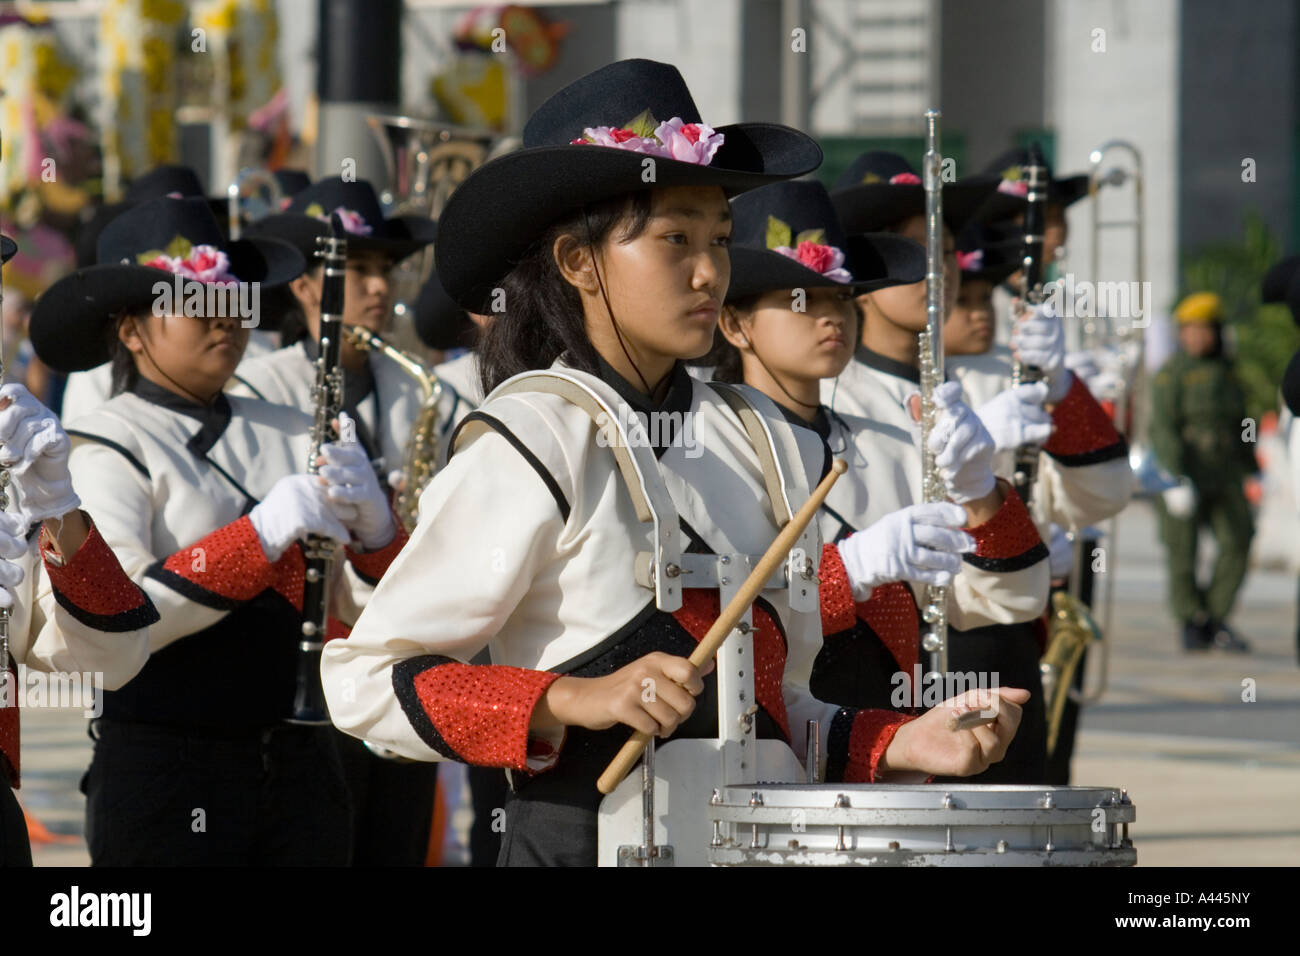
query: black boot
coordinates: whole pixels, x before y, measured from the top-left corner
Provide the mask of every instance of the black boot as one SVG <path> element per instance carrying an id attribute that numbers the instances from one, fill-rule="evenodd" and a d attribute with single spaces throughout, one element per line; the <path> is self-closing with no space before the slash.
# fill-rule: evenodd
<path id="1" fill-rule="evenodd" d="M 1212 618 L 1206 632 L 1210 642 L 1215 648 L 1235 653 L 1250 653 L 1250 644 L 1233 631 L 1225 622 Z"/>
<path id="2" fill-rule="evenodd" d="M 1211 645 L 1211 637 L 1208 619 L 1198 616 L 1184 622 L 1183 629 L 1183 647 L 1185 651 L 1207 651 Z"/>

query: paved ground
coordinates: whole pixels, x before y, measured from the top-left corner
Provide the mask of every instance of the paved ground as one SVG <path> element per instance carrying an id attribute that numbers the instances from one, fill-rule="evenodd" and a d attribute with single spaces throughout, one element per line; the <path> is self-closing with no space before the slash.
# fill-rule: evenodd
<path id="1" fill-rule="evenodd" d="M 1293 865 L 1300 856 L 1300 677 L 1295 642 L 1296 582 L 1288 573 L 1253 571 L 1234 620 L 1256 646 L 1249 656 L 1183 655 L 1165 607 L 1164 570 L 1152 514 L 1137 504 L 1121 518 L 1117 563 L 1111 562 L 1117 600 L 1108 692 L 1102 703 L 1087 711 L 1075 763 L 1075 783 L 1127 787 L 1137 807 L 1138 821 L 1132 829 L 1141 865 Z M 24 784 L 19 796 L 53 833 L 71 842 L 35 845 L 36 862 L 43 866 L 77 866 L 89 863 L 81 833 L 85 802 L 76 785 L 90 758 L 90 744 L 80 712 L 31 710 L 23 714 Z M 1254 701 L 1243 701 L 1243 688 L 1253 686 Z"/>

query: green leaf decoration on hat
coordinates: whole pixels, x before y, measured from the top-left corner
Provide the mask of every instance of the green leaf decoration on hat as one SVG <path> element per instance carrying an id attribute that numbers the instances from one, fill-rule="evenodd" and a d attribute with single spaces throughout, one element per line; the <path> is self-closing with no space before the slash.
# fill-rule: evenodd
<path id="1" fill-rule="evenodd" d="M 622 128 L 632 131 L 638 136 L 644 138 L 655 138 L 654 133 L 659 124 L 648 108 L 626 124 Z"/>
<path id="2" fill-rule="evenodd" d="M 795 238 L 793 245 L 795 247 L 804 242 L 808 242 L 826 245 L 825 228 L 817 228 L 800 232 Z"/>
<path id="3" fill-rule="evenodd" d="M 766 247 L 771 250 L 780 247 L 791 247 L 791 229 L 788 224 L 769 214 L 767 223 L 766 238 Z"/>
<path id="4" fill-rule="evenodd" d="M 172 258 L 187 259 L 192 251 L 193 247 L 191 242 L 183 236 L 175 235 L 164 250 L 153 249 L 135 256 L 138 264 L 147 264 L 164 255 Z"/>
<path id="5" fill-rule="evenodd" d="M 862 184 L 872 184 L 885 182 L 882 176 L 868 170 L 863 176 L 861 180 Z"/>
<path id="6" fill-rule="evenodd" d="M 325 216 L 324 210 L 320 203 L 313 203 L 304 209 L 304 215 L 316 218 L 321 218 Z"/>
<path id="7" fill-rule="evenodd" d="M 1000 173 L 1003 180 L 1012 182 L 1019 181 L 1022 177 L 1022 168 L 1018 164 L 1005 169 Z"/>

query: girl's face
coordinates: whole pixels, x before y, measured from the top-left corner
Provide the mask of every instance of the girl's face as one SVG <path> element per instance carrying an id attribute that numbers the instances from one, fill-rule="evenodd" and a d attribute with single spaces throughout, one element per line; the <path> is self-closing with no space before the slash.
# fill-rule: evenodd
<path id="1" fill-rule="evenodd" d="M 623 240 L 618 226 L 595 251 L 593 270 L 589 250 L 565 245 L 565 236 L 556 241 L 556 254 L 562 273 L 581 292 L 589 337 L 607 361 L 612 354 L 622 360 L 622 349 L 610 323 L 610 311 L 637 366 L 656 380 L 675 360 L 697 358 L 709 352 L 730 277 L 729 246 L 731 229 L 731 210 L 721 187 L 670 187 L 654 190 L 647 226 L 634 239 Z"/>
<path id="2" fill-rule="evenodd" d="M 174 390 L 173 381 L 191 394 L 206 400 L 216 395 L 231 377 L 243 354 L 248 341 L 249 332 L 237 317 L 222 317 L 209 320 L 197 317 L 145 315 L 125 318 L 119 329 L 119 338 L 133 354 L 139 373 L 155 383 Z"/>
<path id="3" fill-rule="evenodd" d="M 738 321 L 731 321 L 732 313 L 724 324 L 723 334 L 741 351 L 748 374 L 751 360 L 757 371 L 759 359 L 772 374 L 785 382 L 814 382 L 838 376 L 851 360 L 856 340 L 856 315 L 850 291 L 830 288 L 809 288 L 802 312 L 793 310 L 795 301 L 790 290 L 778 290 L 764 293 L 749 316 L 738 316 Z"/>
<path id="4" fill-rule="evenodd" d="M 927 321 L 926 306 L 926 283 L 922 281 L 909 285 L 895 286 L 858 296 L 858 301 L 867 315 L 880 316 L 890 323 L 910 331 L 919 333 L 925 329 Z M 960 282 L 960 272 L 956 260 L 954 239 L 951 230 L 944 225 L 944 270 L 945 314 L 950 313 L 955 304 Z M 913 216 L 903 221 L 896 233 L 924 245 L 926 241 L 925 216 Z"/>
<path id="5" fill-rule="evenodd" d="M 988 280 L 966 276 L 960 287 L 956 303 L 945 324 L 943 336 L 945 353 L 949 355 L 965 355 L 982 354 L 990 348 L 994 338 L 993 285 Z"/>

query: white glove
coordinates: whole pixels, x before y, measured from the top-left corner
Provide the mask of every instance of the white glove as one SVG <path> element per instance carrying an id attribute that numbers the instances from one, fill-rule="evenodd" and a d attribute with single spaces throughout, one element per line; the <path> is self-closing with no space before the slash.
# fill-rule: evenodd
<path id="1" fill-rule="evenodd" d="M 960 554 L 976 550 L 974 537 L 959 529 L 968 521 L 965 509 L 946 501 L 908 506 L 885 516 L 867 528 L 837 543 L 850 583 L 855 601 L 866 601 L 874 587 L 893 581 L 908 581 L 946 586 L 961 567 Z"/>
<path id="2" fill-rule="evenodd" d="M 25 536 L 27 524 L 19 515 L 0 511 L 0 607 L 12 608 L 14 604 L 14 592 L 25 576 L 24 569 L 13 561 L 27 553 L 28 548 Z"/>
<path id="3" fill-rule="evenodd" d="M 1003 391 L 979 407 L 975 412 L 992 437 L 997 451 L 1013 450 L 1027 444 L 1042 445 L 1050 438 L 1053 426 L 1050 414 L 1042 407 L 1049 387 L 1043 382 L 1023 384 Z"/>
<path id="4" fill-rule="evenodd" d="M 1065 365 L 1065 340 L 1063 327 L 1050 302 L 1046 300 L 1025 318 L 1014 323 L 1011 335 L 1011 346 L 1016 355 L 1023 364 L 1041 369 L 1048 386 L 1046 401 L 1051 404 L 1058 403 L 1064 398 L 1072 383 L 1072 375 Z"/>
<path id="5" fill-rule="evenodd" d="M 980 499 L 992 492 L 996 483 L 992 468 L 994 441 L 976 414 L 962 401 L 960 384 L 954 381 L 942 384 L 935 390 L 934 397 L 938 420 L 929 439 L 930 450 L 935 453 L 935 463 L 939 470 L 950 499 L 959 504 Z"/>
<path id="6" fill-rule="evenodd" d="M 351 531 L 366 550 L 376 550 L 390 544 L 397 530 L 388 498 L 380 487 L 375 471 L 363 446 L 355 441 L 325 443 L 320 450 L 327 463 L 319 468 L 318 475 L 327 482 L 326 497 L 336 517 Z M 339 412 L 340 434 L 354 434 L 347 413 Z"/>
<path id="7" fill-rule="evenodd" d="M 1162 496 L 1167 511 L 1173 517 L 1183 519 L 1190 517 L 1195 513 L 1197 502 L 1197 495 L 1195 487 L 1184 477 L 1179 484 L 1162 492 Z"/>
<path id="8" fill-rule="evenodd" d="M 312 533 L 332 538 L 340 543 L 345 543 L 349 538 L 348 530 L 336 516 L 325 495 L 325 487 L 315 475 L 297 474 L 284 477 L 277 481 L 263 500 L 250 511 L 249 518 L 256 531 L 269 561 L 276 562 L 294 542 Z"/>
<path id="9" fill-rule="evenodd" d="M 11 469 L 17 496 L 18 509 L 28 523 L 63 515 L 80 507 L 81 501 L 73 490 L 68 464 L 70 441 L 54 413 L 44 406 L 23 385 L 11 384 L 0 387 L 0 401 L 7 398 L 12 403 L 0 410 L 0 465 Z"/>
<path id="10" fill-rule="evenodd" d="M 1074 543 L 1062 527 L 1053 523 L 1050 527 L 1049 564 L 1051 578 L 1055 580 L 1067 577 L 1070 573 L 1073 566 L 1074 550 Z"/>

